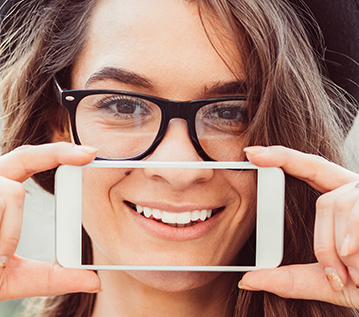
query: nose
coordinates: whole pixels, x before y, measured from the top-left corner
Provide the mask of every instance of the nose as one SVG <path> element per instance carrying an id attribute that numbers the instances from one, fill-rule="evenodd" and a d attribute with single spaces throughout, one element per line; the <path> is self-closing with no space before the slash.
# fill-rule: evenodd
<path id="1" fill-rule="evenodd" d="M 186 121 L 182 119 L 175 118 L 170 121 L 164 137 L 156 149 L 148 158 L 148 160 L 155 161 L 202 161 L 191 141 Z M 155 180 L 169 183 L 175 190 L 182 190 L 189 187 L 190 185 L 208 181 L 213 177 L 214 171 L 211 169 L 196 169 L 156 168 L 148 168 L 144 170 L 145 176 Z"/>

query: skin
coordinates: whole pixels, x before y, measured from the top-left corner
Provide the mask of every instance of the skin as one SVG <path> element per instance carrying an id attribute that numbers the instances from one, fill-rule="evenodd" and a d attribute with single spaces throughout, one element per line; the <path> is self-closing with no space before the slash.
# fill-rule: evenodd
<path id="1" fill-rule="evenodd" d="M 5 300 L 33 296 L 56 295 L 73 292 L 99 292 L 102 286 L 104 291 L 99 294 L 94 315 L 147 315 L 154 311 L 158 312 L 158 316 L 167 316 L 177 311 L 179 315 L 198 316 L 211 312 L 213 316 L 220 316 L 225 306 L 223 292 L 230 284 L 232 276 L 210 277 L 205 285 L 196 284 L 192 289 L 187 283 L 182 290 L 171 291 L 153 287 L 159 277 L 154 275 L 153 281 L 141 282 L 146 276 L 133 276 L 126 274 L 101 273 L 101 282 L 96 274 L 90 271 L 68 269 L 62 268 L 55 264 L 34 262 L 14 255 L 21 231 L 21 223 L 25 191 L 21 183 L 38 172 L 50 169 L 62 164 L 83 165 L 91 161 L 96 155 L 96 149 L 76 146 L 69 143 L 56 143 L 39 146 L 25 146 L 0 157 L 0 263 L 0 299 Z M 285 172 L 306 182 L 323 193 L 317 204 L 317 218 L 315 230 L 315 251 L 319 262 L 311 265 L 293 266 L 247 273 L 241 282 L 240 287 L 252 290 L 265 290 L 286 297 L 319 300 L 359 308 L 358 278 L 354 271 L 359 272 L 359 241 L 358 230 L 359 216 L 358 212 L 359 190 L 356 186 L 359 180 L 359 175 L 317 157 L 281 147 L 252 147 L 245 149 L 248 159 L 256 165 L 281 167 Z M 181 100 L 198 99 L 203 91 L 199 89 L 195 92 L 193 87 L 201 87 L 220 78 L 224 81 L 233 81 L 224 65 L 215 69 L 216 78 L 206 72 L 206 67 L 217 65 L 215 56 L 202 56 L 200 51 L 193 51 L 202 57 L 201 64 L 196 60 L 191 60 L 193 54 L 185 55 L 192 67 L 201 67 L 205 75 L 199 83 L 198 73 L 187 73 L 193 69 L 177 62 L 176 67 L 183 67 L 179 72 L 171 71 L 173 64 L 163 56 L 150 64 L 150 60 L 134 62 L 131 69 L 161 63 L 160 67 L 152 67 L 151 71 L 157 83 L 163 76 L 169 81 L 150 93 L 163 97 Z M 179 119 L 170 125 L 165 139 L 152 158 L 168 159 L 168 148 L 175 149 L 176 142 L 171 141 L 170 136 L 179 135 L 178 142 L 187 150 L 182 152 L 182 160 L 199 159 L 184 131 L 185 127 Z M 90 74 L 86 73 L 85 69 L 91 71 L 91 67 L 101 67 L 101 63 L 113 62 L 102 54 L 97 64 L 83 68 L 78 67 L 74 69 L 74 88 L 84 83 Z M 177 15 L 181 7 L 186 13 L 189 20 L 183 20 L 193 28 L 194 12 L 188 7 L 182 7 L 176 2 L 171 2 L 171 6 L 177 3 Z M 338 279 L 327 279 L 328 272 L 337 274 L 342 285 L 338 285 Z M 163 278 L 176 281 L 182 280 L 182 276 L 178 275 L 174 277 L 169 274 Z M 117 285 L 126 286 L 127 293 L 122 295 Z M 171 51 L 178 59 L 182 56 L 179 52 Z M 188 81 L 179 80 L 188 75 Z M 122 37 L 129 37 L 129 33 L 123 33 Z M 230 316 L 231 304 L 227 311 Z M 206 295 L 205 290 L 212 291 Z"/>

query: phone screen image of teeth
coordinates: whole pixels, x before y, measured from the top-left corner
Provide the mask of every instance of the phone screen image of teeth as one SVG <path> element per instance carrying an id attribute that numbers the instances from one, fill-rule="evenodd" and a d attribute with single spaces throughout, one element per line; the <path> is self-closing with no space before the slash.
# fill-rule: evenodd
<path id="1" fill-rule="evenodd" d="M 81 266 L 97 265 L 103 268 L 115 266 L 120 267 L 170 267 L 189 268 L 224 267 L 256 267 L 256 227 L 257 195 L 257 169 L 238 170 L 234 169 L 156 168 L 101 168 L 83 167 L 82 172 L 82 235 Z M 91 247 L 94 259 L 85 255 Z"/>

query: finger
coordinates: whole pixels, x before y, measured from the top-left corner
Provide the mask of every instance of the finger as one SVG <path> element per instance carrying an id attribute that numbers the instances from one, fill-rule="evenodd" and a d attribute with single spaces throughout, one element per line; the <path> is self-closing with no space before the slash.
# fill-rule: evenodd
<path id="1" fill-rule="evenodd" d="M 312 300 L 324 301 L 339 305 L 348 305 L 343 292 L 335 292 L 328 283 L 326 275 L 322 267 L 317 263 L 313 264 L 297 265 L 255 271 L 245 274 L 238 286 L 242 289 L 249 290 L 258 291 L 260 290 L 270 292 L 285 298 L 294 298 Z M 352 292 L 357 292 L 357 289 L 352 285 L 350 285 Z"/>
<path id="2" fill-rule="evenodd" d="M 23 182 L 34 174 L 40 172 L 54 168 L 62 164 L 73 165 L 84 165 L 92 161 L 95 157 L 96 153 L 96 149 L 86 146 L 78 146 L 70 143 L 62 142 L 55 143 L 33 146 L 22 146 L 0 157 L 0 175 L 19 182 Z"/>
<path id="3" fill-rule="evenodd" d="M 0 225 L 0 254 L 2 265 L 6 264 L 7 260 L 11 258 L 15 251 L 20 238 L 22 222 L 23 210 L 25 195 L 25 189 L 22 184 L 2 177 L 0 177 L 1 206 L 2 214 Z"/>
<path id="4" fill-rule="evenodd" d="M 325 268 L 325 272 L 341 283 L 332 283 L 331 285 L 337 288 L 333 289 L 340 292 L 347 280 L 347 272 L 346 268 L 341 261 L 338 255 L 336 247 L 337 246 L 336 239 L 336 230 L 340 230 L 336 226 L 334 213 L 335 215 L 336 206 L 335 201 L 337 197 L 338 193 L 330 192 L 319 197 L 316 206 L 316 216 L 314 234 L 314 252 L 319 263 Z"/>
<path id="5" fill-rule="evenodd" d="M 346 235 L 340 250 L 340 254 L 342 262 L 348 267 L 348 271 L 351 278 L 358 288 L 359 286 L 359 199 L 357 199 L 354 204 L 350 214 L 347 220 L 346 232 L 345 233 Z M 359 192 L 359 187 L 354 188 Z"/>
<path id="6" fill-rule="evenodd" d="M 322 157 L 310 154 L 306 154 L 298 151 L 280 146 L 265 147 L 257 146 L 249 147 L 244 149 L 249 160 L 254 164 L 261 167 L 280 167 L 287 173 L 308 183 L 309 185 L 323 193 L 330 191 L 350 182 L 359 180 L 359 175 L 324 159 Z"/>
<path id="7" fill-rule="evenodd" d="M 358 277 L 355 274 L 358 269 L 358 259 L 359 253 L 355 253 L 350 256 L 345 256 L 347 246 L 345 244 L 343 250 L 343 243 L 348 240 L 348 229 L 350 226 L 353 231 L 353 226 L 356 219 L 356 210 L 355 206 L 359 199 L 359 189 L 355 183 L 350 183 L 320 197 L 317 202 L 314 243 L 315 254 L 319 262 L 330 276 L 337 281 L 342 281 L 343 286 L 347 281 L 347 276 L 348 270 L 353 276 L 352 280 L 357 284 Z M 340 283 L 330 283 L 335 287 L 340 286 Z M 335 291 L 340 291 L 340 288 L 336 288 Z M 355 233 L 355 238 L 357 238 L 357 233 Z M 359 227 L 355 227 L 357 231 Z"/>
<path id="8" fill-rule="evenodd" d="M 95 272 L 86 270 L 64 268 L 54 263 L 46 263 L 37 261 L 29 260 L 15 256 L 9 262 L 7 268 L 3 271 L 2 282 L 0 285 L 0 300 L 9 300 L 27 297 L 42 296 L 54 296 L 68 293 L 81 292 L 96 293 L 101 291 L 101 281 Z"/>
<path id="9" fill-rule="evenodd" d="M 6 204 L 5 206 L 5 201 L 0 195 L 0 227 L 1 229 L 1 225 L 3 218 L 3 217 L 5 210 Z M 8 256 L 2 255 L 1 256 L 2 251 L 0 251 L 0 281 L 1 279 L 1 270 L 6 267 L 6 264 L 8 260 Z M 1 237 L 0 240 L 0 248 L 2 244 L 1 243 Z"/>

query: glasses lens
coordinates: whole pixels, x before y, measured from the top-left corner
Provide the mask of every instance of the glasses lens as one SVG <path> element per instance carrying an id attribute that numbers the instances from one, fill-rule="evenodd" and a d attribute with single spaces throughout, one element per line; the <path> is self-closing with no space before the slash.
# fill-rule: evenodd
<path id="1" fill-rule="evenodd" d="M 200 108 L 196 115 L 195 124 L 196 131 L 199 142 L 203 150 L 212 158 L 219 161 L 238 161 L 243 160 L 242 150 L 244 145 L 243 132 L 248 128 L 248 113 L 246 107 L 246 102 L 243 100 L 231 100 L 213 103 L 212 103 Z"/>
<path id="2" fill-rule="evenodd" d="M 77 133 L 81 144 L 95 147 L 99 150 L 97 155 L 104 158 L 123 159 L 132 157 L 140 154 L 149 148 L 155 139 L 161 123 L 161 110 L 157 105 L 144 99 L 121 94 L 99 94 L 88 96 L 82 99 L 77 107 L 76 120 Z"/>

